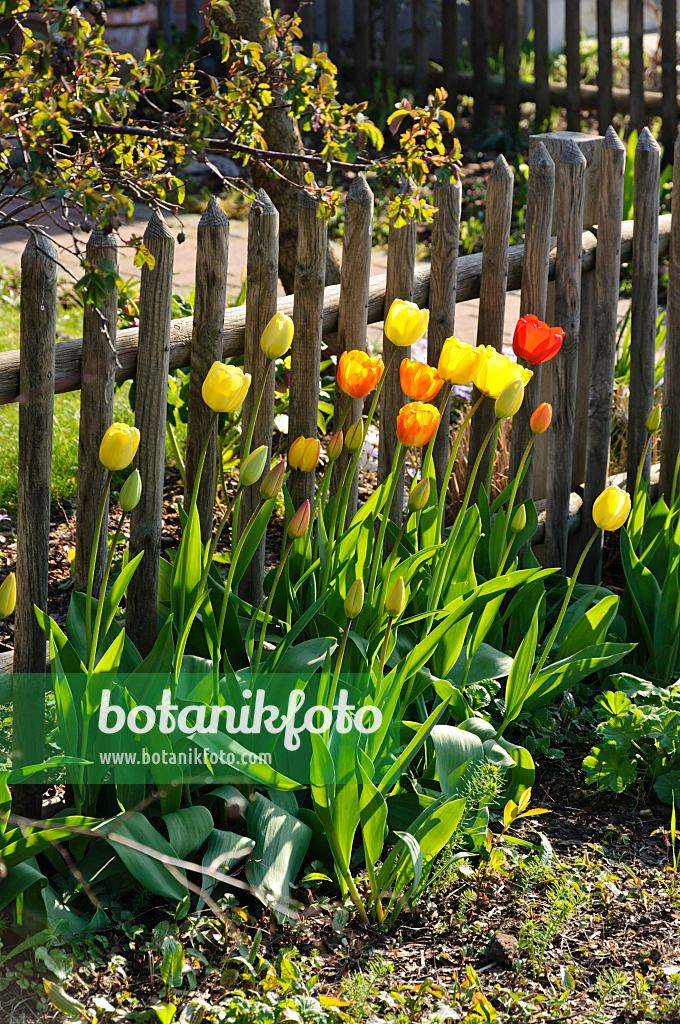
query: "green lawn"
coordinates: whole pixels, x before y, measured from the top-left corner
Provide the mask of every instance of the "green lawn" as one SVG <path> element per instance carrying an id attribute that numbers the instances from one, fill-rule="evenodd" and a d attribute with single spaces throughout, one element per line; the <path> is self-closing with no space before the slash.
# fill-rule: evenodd
<path id="1" fill-rule="evenodd" d="M 55 396 L 53 463 L 53 493 L 55 501 L 75 496 L 77 483 L 78 431 L 80 396 L 79 391 Z M 16 509 L 18 449 L 18 404 L 0 406 L 0 507 L 10 511 Z M 17 270 L 0 266 L 0 352 L 19 348 L 19 274 Z M 82 310 L 64 293 L 58 309 L 57 324 L 57 342 L 70 338 L 82 335 Z M 114 420 L 132 423 L 134 419 L 128 400 L 129 382 L 117 389 L 114 404 Z"/>

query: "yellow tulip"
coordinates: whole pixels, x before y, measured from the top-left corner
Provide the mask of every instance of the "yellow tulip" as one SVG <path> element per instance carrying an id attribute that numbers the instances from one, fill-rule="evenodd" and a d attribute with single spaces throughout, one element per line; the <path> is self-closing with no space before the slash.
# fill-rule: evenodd
<path id="1" fill-rule="evenodd" d="M 418 341 L 424 334 L 429 322 L 429 311 L 419 308 L 415 303 L 399 299 L 395 299 L 391 305 L 384 324 L 385 335 L 392 344 L 398 347 L 407 347 Z"/>
<path id="2" fill-rule="evenodd" d="M 593 504 L 592 515 L 593 521 L 598 528 L 607 531 L 615 531 L 624 525 L 631 511 L 631 498 L 627 492 L 616 486 L 608 486 L 598 497 Z"/>
<path id="3" fill-rule="evenodd" d="M 211 367 L 202 385 L 202 396 L 204 401 L 214 412 L 223 413 L 233 412 L 241 406 L 249 389 L 251 381 L 251 375 L 245 372 L 239 367 L 225 364 L 215 361 Z"/>
<path id="4" fill-rule="evenodd" d="M 5 579 L 0 587 L 0 619 L 4 619 L 14 612 L 16 603 L 16 582 L 15 573 L 11 572 Z"/>
<path id="5" fill-rule="evenodd" d="M 510 418 L 516 414 L 522 404 L 524 396 L 524 383 L 518 378 L 509 383 L 503 390 L 495 402 L 495 414 L 498 419 Z"/>
<path id="6" fill-rule="evenodd" d="M 293 441 L 289 450 L 288 457 L 289 464 L 292 469 L 302 472 L 311 472 L 316 468 L 321 452 L 321 445 L 317 438 L 307 438 L 301 436 Z"/>
<path id="7" fill-rule="evenodd" d="M 385 606 L 385 610 L 390 618 L 396 618 L 401 615 L 405 605 L 406 598 L 405 587 L 403 577 L 399 576 L 394 583 L 386 597 Z"/>
<path id="8" fill-rule="evenodd" d="M 533 372 L 524 368 L 490 345 L 480 346 L 482 357 L 473 377 L 474 384 L 484 395 L 497 399 L 506 386 L 516 379 L 520 379 L 525 386 L 533 376 Z"/>
<path id="9" fill-rule="evenodd" d="M 107 430 L 100 445 L 99 458 L 103 465 L 111 471 L 122 470 L 130 464 L 138 448 L 140 437 L 139 429 L 120 423 L 114 423 Z"/>
<path id="10" fill-rule="evenodd" d="M 293 320 L 281 312 L 277 312 L 265 327 L 260 340 L 261 349 L 267 358 L 273 360 L 281 357 L 286 354 L 292 343 L 294 332 Z"/>
<path id="11" fill-rule="evenodd" d="M 445 340 L 438 363 L 438 375 L 450 385 L 466 385 L 470 383 L 485 354 L 482 347 L 474 347 L 454 337 Z"/>

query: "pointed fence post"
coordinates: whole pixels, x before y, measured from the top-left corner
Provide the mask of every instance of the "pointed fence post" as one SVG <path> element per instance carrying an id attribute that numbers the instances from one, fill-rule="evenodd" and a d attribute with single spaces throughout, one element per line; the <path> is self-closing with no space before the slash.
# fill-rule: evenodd
<path id="1" fill-rule="evenodd" d="M 549 56 L 548 4 L 548 0 L 533 0 L 533 17 L 535 61 L 535 117 L 537 125 L 544 129 L 548 126 L 550 111 Z"/>
<path id="2" fill-rule="evenodd" d="M 401 227 L 390 226 L 388 240 L 388 254 L 384 308 L 383 316 L 386 317 L 393 301 L 398 298 L 412 302 L 413 296 L 416 241 L 416 228 L 414 220 L 410 220 Z M 400 384 L 400 367 L 402 359 L 411 357 L 411 347 L 397 348 L 388 371 L 380 398 L 380 426 L 378 460 L 378 482 L 382 483 L 390 473 L 397 446 L 396 429 L 398 413 L 406 400 Z M 402 468 L 390 512 L 390 518 L 398 525 L 402 523 L 404 498 L 404 473 Z M 383 333 L 383 359 L 386 366 L 395 348 Z"/>
<path id="3" fill-rule="evenodd" d="M 510 233 L 514 179 L 512 170 L 503 156 L 499 154 L 488 180 L 484 238 L 477 335 L 477 345 L 490 345 L 502 352 L 504 318 L 507 284 Z M 495 420 L 494 401 L 486 398 L 471 420 L 467 470 L 468 478 L 487 432 Z M 474 501 L 481 482 L 485 481 L 489 465 L 495 454 L 488 445 L 482 458 L 473 491 Z M 472 401 L 476 401 L 481 393 L 474 387 Z"/>
<path id="4" fill-rule="evenodd" d="M 647 436 L 646 420 L 654 404 L 657 306 L 658 302 L 658 240 L 660 147 L 646 126 L 640 134 L 635 152 L 634 181 L 634 225 L 632 275 L 633 284 L 631 311 L 630 376 L 629 414 L 627 440 L 627 489 L 632 495 L 639 463 Z M 644 461 L 643 476 L 648 479 L 651 468 L 651 445 Z"/>
<path id="5" fill-rule="evenodd" d="M 78 458 L 74 590 L 86 593 L 92 545 L 98 541 L 94 535 L 99 504 L 108 473 L 98 457 L 101 440 L 113 420 L 113 404 L 115 384 L 117 319 L 117 288 L 114 280 L 105 295 L 98 298 L 96 304 L 89 302 L 84 307 Z M 86 254 L 91 265 L 96 266 L 108 259 L 114 275 L 118 273 L 118 239 L 114 232 L 105 234 L 97 227 L 91 234 L 86 247 Z M 98 543 L 93 584 L 93 596 L 98 597 L 106 561 L 108 545 L 108 506 L 104 512 Z"/>
<path id="6" fill-rule="evenodd" d="M 661 429 L 661 454 L 660 489 L 670 507 L 676 495 L 673 491 L 673 479 L 680 446 L 680 134 L 674 148 L 673 191 L 666 319 L 666 330 L 662 420 Z"/>
<path id="7" fill-rule="evenodd" d="M 526 215 L 526 223 L 520 315 L 532 314 L 545 321 L 548 284 L 555 183 L 555 165 L 543 143 L 539 142 L 530 161 Z M 531 439 L 530 417 L 541 401 L 542 364 L 532 365 L 521 359 L 522 364 L 532 369 L 534 375 L 526 386 L 523 404 L 512 420 L 509 474 L 511 480 L 515 476 L 527 445 Z M 526 501 L 533 493 L 535 450 L 532 450 L 526 474 L 518 489 L 518 502 Z"/>
<path id="8" fill-rule="evenodd" d="M 560 211 L 555 282 L 556 287 L 555 318 L 566 334 L 561 348 L 553 360 L 553 420 L 551 429 L 546 528 L 546 544 L 547 564 L 566 570 L 569 503 L 571 487 L 574 428 L 575 424 L 581 291 L 582 240 L 586 161 L 577 144 L 572 139 L 564 149 L 557 173 L 557 190 L 560 196 Z"/>
<path id="9" fill-rule="evenodd" d="M 565 7 L 565 44 L 567 77 L 566 90 L 566 101 L 567 127 L 569 131 L 578 132 L 581 126 L 580 95 L 580 73 L 581 69 L 580 54 L 580 0 L 571 0 Z"/>
<path id="10" fill-rule="evenodd" d="M 428 363 L 436 368 L 445 340 L 454 335 L 457 275 L 462 188 L 459 182 L 439 185 L 434 188 L 433 201 L 437 208 L 432 227 L 430 287 L 429 305 L 430 313 L 428 332 Z M 450 397 L 441 413 L 442 422 L 433 449 L 433 459 L 438 491 L 442 485 L 449 456 L 450 413 L 451 403 Z"/>
<path id="11" fill-rule="evenodd" d="M 300 194 L 298 210 L 298 238 L 293 317 L 296 328 L 291 356 L 291 369 L 289 423 L 289 446 L 299 436 L 316 437 L 318 430 L 319 389 L 327 242 L 327 221 L 317 216 L 318 201 L 306 191 Z M 313 506 L 315 488 L 315 473 L 300 473 L 295 494 L 295 506 L 308 499 Z"/>
<path id="12" fill-rule="evenodd" d="M 223 330 L 226 296 L 229 240 L 229 221 L 213 195 L 199 222 L 197 232 L 195 299 L 191 351 L 185 471 L 184 509 L 188 509 L 193 489 L 201 451 L 213 419 L 212 411 L 202 399 L 202 384 L 213 363 L 222 360 Z M 217 451 L 217 422 L 212 427 L 198 492 L 197 503 L 203 545 L 207 543 L 212 535 Z"/>
<path id="13" fill-rule="evenodd" d="M 56 248 L 43 234 L 32 233 L 23 252 L 21 264 L 19 443 L 18 464 L 15 640 L 13 672 L 23 677 L 15 680 L 13 698 L 12 765 L 18 767 L 39 763 L 44 760 L 46 640 L 35 614 L 34 605 L 47 612 L 55 363 L 57 289 Z M 39 818 L 43 792 L 38 784 L 21 788 L 15 795 L 15 812 Z"/>
<path id="14" fill-rule="evenodd" d="M 364 176 L 359 173 L 351 184 L 346 197 L 338 320 L 338 362 L 343 351 L 355 349 L 366 351 L 366 345 L 374 199 L 373 194 Z M 336 492 L 350 454 L 344 451 L 336 463 L 332 475 L 331 494 Z M 346 522 L 350 521 L 356 513 L 358 504 L 358 471 L 351 483 Z M 364 401 L 358 398 L 353 403 L 345 422 L 345 429 L 361 417 Z M 345 394 L 336 386 L 335 399 L 335 430 L 347 400 Z"/>
<path id="15" fill-rule="evenodd" d="M 157 637 L 157 612 L 163 505 L 163 490 L 165 466 L 166 420 L 174 244 L 173 236 L 159 213 L 154 211 L 143 236 L 144 244 L 154 258 L 153 270 L 147 264 L 142 267 L 140 295 L 139 334 L 135 397 L 135 424 L 140 431 L 140 441 L 135 463 L 141 475 L 142 491 L 140 501 L 130 516 L 130 556 L 134 557 L 143 550 L 144 556 L 130 582 L 127 595 L 126 624 L 127 633 L 143 658 L 149 653 Z"/>
<path id="16" fill-rule="evenodd" d="M 630 129 L 640 132 L 645 124 L 643 34 L 644 36 L 644 6 L 641 0 L 629 0 L 628 6 L 629 66 L 630 122 Z"/>
<path id="17" fill-rule="evenodd" d="M 241 456 L 244 457 L 243 447 L 254 408 L 255 398 L 266 362 L 260 343 L 261 336 L 267 324 L 275 314 L 277 306 L 279 236 L 279 214 L 267 193 L 260 189 L 251 207 L 248 222 L 247 281 L 244 355 L 244 368 L 252 377 L 251 387 L 243 404 L 242 417 Z M 264 443 L 271 447 L 274 415 L 275 370 L 270 366 L 253 433 L 251 450 Z M 263 538 L 248 566 L 239 587 L 239 595 L 253 605 L 259 605 L 262 599 L 262 589 L 264 576 L 265 542 Z M 242 494 L 238 520 L 238 533 L 240 537 L 259 502 L 259 484 L 245 489 Z M 293 341 L 293 352 L 298 340 L 296 336 Z M 269 469 L 269 458 L 264 471 Z"/>
<path id="18" fill-rule="evenodd" d="M 611 0 L 597 0 L 598 70 L 597 74 L 598 94 L 598 127 L 601 134 L 611 123 L 613 118 L 612 77 L 612 21 Z"/>
<path id="19" fill-rule="evenodd" d="M 588 435 L 584 496 L 581 517 L 581 551 L 593 532 L 592 508 L 596 498 L 606 486 L 608 477 L 612 411 L 612 400 L 616 353 L 624 175 L 626 149 L 613 128 L 609 125 L 602 148 L 600 205 L 598 224 L 595 295 L 594 345 L 592 358 L 589 404 Z M 602 556 L 601 537 L 597 537 L 587 555 L 582 572 L 583 582 L 598 582 L 601 577 Z"/>

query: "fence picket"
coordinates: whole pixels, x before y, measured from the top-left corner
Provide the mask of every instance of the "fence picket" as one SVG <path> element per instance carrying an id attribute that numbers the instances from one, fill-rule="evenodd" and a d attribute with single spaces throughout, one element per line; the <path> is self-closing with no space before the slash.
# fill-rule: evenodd
<path id="1" fill-rule="evenodd" d="M 21 258 L 20 357 L 20 389 L 19 426 L 16 563 L 17 589 L 15 621 L 13 672 L 23 674 L 16 693 L 12 737 L 12 762 L 14 767 L 40 763 L 44 757 L 45 687 L 45 638 L 34 611 L 34 605 L 47 611 L 55 364 L 57 289 L 56 248 L 43 234 L 31 233 Z M 20 813 L 30 813 L 39 808 L 38 793 L 27 788 L 20 796 Z"/>
<path id="2" fill-rule="evenodd" d="M 262 332 L 277 310 L 279 234 L 279 213 L 267 194 L 260 188 L 251 207 L 248 223 L 247 280 L 244 356 L 244 369 L 252 375 L 251 388 L 243 404 L 242 423 L 246 425 L 242 437 L 243 445 L 254 407 L 254 401 L 266 360 L 260 346 Z M 271 447 L 274 415 L 275 385 L 274 370 L 272 366 L 265 384 L 252 440 L 252 449 L 264 443 Z M 261 602 L 264 573 L 265 543 L 264 537 L 246 570 L 239 588 L 240 596 L 256 606 Z M 259 502 L 259 490 L 256 485 L 243 490 L 238 519 L 238 535 L 241 535 Z M 296 335 L 293 345 L 297 345 L 298 339 Z"/>
<path id="3" fill-rule="evenodd" d="M 428 363 L 436 368 L 445 339 L 454 335 L 456 292 L 462 189 L 460 182 L 436 186 L 432 202 L 437 208 L 432 227 L 430 292 L 429 299 L 430 316 L 428 334 Z M 440 488 L 449 456 L 449 430 L 451 399 L 441 413 L 443 422 L 436 439 L 433 451 L 433 459 L 437 483 Z"/>
<path id="4" fill-rule="evenodd" d="M 144 658 L 155 642 L 162 525 L 166 427 L 167 383 L 169 368 L 169 338 L 171 317 L 174 250 L 173 237 L 159 212 L 154 212 L 144 233 L 143 242 L 155 260 L 153 270 L 147 264 L 142 267 L 140 294 L 140 318 L 135 399 L 135 424 L 140 431 L 140 440 L 135 462 L 142 479 L 142 497 L 130 517 L 130 552 L 132 557 L 144 550 L 144 555 L 129 585 L 127 596 L 127 633 Z"/>
<path id="5" fill-rule="evenodd" d="M 384 43 L 385 47 L 385 74 L 392 79 L 395 89 L 398 90 L 401 76 L 399 17 L 399 0 L 383 0 Z"/>
<path id="6" fill-rule="evenodd" d="M 326 13 L 326 41 L 328 53 L 330 58 L 334 63 L 338 64 L 340 57 L 341 45 L 339 0 L 326 0 L 325 15 Z"/>
<path id="7" fill-rule="evenodd" d="M 447 106 L 455 115 L 457 108 L 458 76 L 458 3 L 442 3 L 442 37 L 444 76 L 444 81 L 449 97 Z"/>
<path id="8" fill-rule="evenodd" d="M 504 111 L 504 122 L 506 129 L 514 135 L 518 133 L 520 116 L 519 81 L 520 61 L 519 38 L 519 17 L 518 0 L 504 0 L 504 77 L 506 93 Z"/>
<path id="9" fill-rule="evenodd" d="M 359 174 L 352 182 L 346 197 L 338 320 L 338 337 L 337 354 L 339 359 L 342 352 L 352 349 L 366 350 L 366 341 L 372 240 L 372 228 L 374 196 L 364 176 Z M 344 451 L 334 468 L 332 479 L 332 493 L 336 492 L 349 455 Z M 347 516 L 349 521 L 356 512 L 358 504 L 358 472 L 351 485 Z M 363 400 L 356 399 L 345 422 L 345 429 L 362 415 Z M 335 419 L 336 429 L 346 402 L 346 396 L 336 388 L 335 401 Z"/>
<path id="10" fill-rule="evenodd" d="M 388 238 L 388 257 L 383 318 L 387 314 L 394 299 L 399 298 L 410 301 L 413 297 L 416 239 L 416 228 L 414 220 L 410 220 L 401 227 L 391 226 Z M 411 357 L 411 347 L 397 348 L 387 373 L 380 399 L 380 421 L 381 425 L 378 458 L 378 482 L 384 481 L 390 472 L 397 444 L 396 423 L 399 410 L 406 400 L 400 385 L 400 366 L 402 359 Z M 404 474 L 402 470 L 389 516 L 398 526 L 402 523 L 403 514 Z M 383 333 L 383 357 L 386 367 L 395 348 Z"/>
<path id="11" fill-rule="evenodd" d="M 611 0 L 597 0 L 598 75 L 598 126 L 601 134 L 611 124 L 613 117 L 612 88 L 612 29 Z"/>
<path id="12" fill-rule="evenodd" d="M 74 590 L 86 592 L 90 559 L 100 498 L 106 481 L 107 471 L 97 456 L 102 437 L 112 422 L 116 364 L 117 306 L 118 293 L 115 283 L 105 296 L 100 296 L 95 304 L 87 302 L 84 309 L 78 456 L 75 559 L 74 566 Z M 108 260 L 117 274 L 118 268 L 118 243 L 115 233 L 105 234 L 98 227 L 91 232 L 86 249 L 86 256 L 92 266 L 97 266 L 101 260 Z M 98 544 L 92 593 L 98 597 L 107 555 L 108 509 L 105 509 Z"/>
<path id="13" fill-rule="evenodd" d="M 472 28 L 470 44 L 472 62 L 473 78 L 474 119 L 477 126 L 482 126 L 488 121 L 489 111 L 488 77 L 489 45 L 489 12 L 488 8 L 489 0 L 475 0 L 470 10 Z"/>
<path id="14" fill-rule="evenodd" d="M 427 18 L 427 0 L 412 0 L 413 22 L 414 68 L 414 84 L 416 96 L 419 102 L 425 102 L 428 93 L 429 71 L 429 44 Z"/>
<path id="15" fill-rule="evenodd" d="M 534 90 L 536 110 L 535 117 L 537 125 L 544 129 L 548 126 L 550 110 L 549 56 L 548 0 L 533 0 L 534 39 L 535 61 L 535 85 Z"/>
<path id="16" fill-rule="evenodd" d="M 294 309 L 295 338 L 291 355 L 291 372 L 289 414 L 289 445 L 297 436 L 315 437 L 317 433 L 320 375 L 320 358 L 322 335 L 327 239 L 327 221 L 317 216 L 318 201 L 308 193 L 302 192 L 298 208 L 298 242 L 295 278 Z M 313 504 L 315 485 L 314 473 L 301 473 L 295 490 L 295 505 L 307 499 Z"/>
<path id="17" fill-rule="evenodd" d="M 647 435 L 646 421 L 654 401 L 655 345 L 656 331 L 658 275 L 658 237 L 660 148 L 646 126 L 640 134 L 635 153 L 634 180 L 634 220 L 635 226 L 632 273 L 634 283 L 632 293 L 631 320 L 629 417 L 627 439 L 627 488 L 632 492 L 639 462 Z M 645 460 L 643 475 L 648 479 L 651 466 L 651 448 Z"/>
<path id="18" fill-rule="evenodd" d="M 501 154 L 497 159 L 489 176 L 486 201 L 485 225 L 477 336 L 477 345 L 491 345 L 501 352 L 503 345 L 503 331 L 508 269 L 508 250 L 511 221 L 514 178 L 512 170 Z M 468 474 L 472 468 L 484 438 L 495 418 L 493 401 L 486 399 L 471 420 L 468 459 Z M 490 453 L 488 447 L 481 461 L 473 495 L 476 496 L 480 482 L 485 480 L 489 465 Z M 473 403 L 480 396 L 476 387 L 473 391 Z"/>
<path id="19" fill-rule="evenodd" d="M 640 131 L 645 123 L 644 72 L 643 45 L 643 27 L 644 17 L 643 4 L 638 0 L 629 0 L 628 9 L 629 60 L 630 126 L 632 130 Z"/>
<path id="20" fill-rule="evenodd" d="M 671 241 L 668 270 L 668 287 L 665 323 L 666 327 L 661 444 L 660 489 L 669 507 L 676 496 L 673 492 L 673 479 L 676 461 L 680 447 L 680 134 L 674 148 L 673 192 L 671 230 Z"/>
<path id="21" fill-rule="evenodd" d="M 197 499 L 202 543 L 208 543 L 212 532 L 217 450 L 217 424 L 211 425 L 213 414 L 202 398 L 202 384 L 213 363 L 222 359 L 222 336 L 226 295 L 229 236 L 229 221 L 213 195 L 199 221 L 197 236 L 194 318 L 192 337 L 185 467 L 184 505 L 187 510 L 191 498 L 200 455 L 207 433 L 211 429 L 211 436 L 206 453 Z"/>
<path id="22" fill-rule="evenodd" d="M 567 129 L 576 132 L 580 131 L 581 124 L 580 105 L 580 74 L 581 70 L 580 55 L 580 0 L 571 0 L 570 4 L 565 4 L 565 47 L 567 71 L 566 103 Z"/>
<path id="23" fill-rule="evenodd" d="M 620 274 L 621 228 L 625 160 L 626 150 L 613 128 L 609 125 L 602 148 L 600 206 L 598 220 L 598 258 L 596 263 L 594 344 L 590 380 L 587 455 L 581 525 L 581 550 L 593 532 L 592 508 L 596 498 L 606 486 L 608 477 L 617 327 Z M 599 536 L 588 553 L 582 572 L 583 581 L 597 582 L 601 577 L 602 551 Z"/>
<path id="24" fill-rule="evenodd" d="M 369 64 L 371 53 L 371 37 L 370 0 L 354 0 L 354 29 L 353 44 L 355 59 L 355 78 L 358 85 L 366 85 L 369 81 Z"/>
<path id="25" fill-rule="evenodd" d="M 585 190 L 586 159 L 575 142 L 570 140 L 564 150 L 557 172 L 557 189 L 560 196 L 556 274 L 555 319 L 566 332 L 560 352 L 553 358 L 553 423 L 551 429 L 547 494 L 546 549 L 548 564 L 566 569 L 567 551 L 567 527 L 572 470 L 572 450 L 575 418 L 582 262 L 582 248 L 581 243 Z"/>
<path id="26" fill-rule="evenodd" d="M 522 279 L 520 315 L 532 314 L 545 321 L 550 258 L 550 248 L 555 186 L 555 165 L 543 143 L 539 141 L 530 162 L 526 211 L 525 258 Z M 531 437 L 530 416 L 541 400 L 542 367 L 540 363 L 530 367 L 535 374 L 526 387 L 524 402 L 518 413 L 513 417 L 510 456 L 510 473 L 512 477 L 517 473 L 522 456 Z M 533 485 L 535 452 L 533 449 L 524 479 L 518 489 L 519 500 L 524 501 L 533 495 Z M 526 361 L 522 360 L 523 365 L 530 366 Z"/>
<path id="27" fill-rule="evenodd" d="M 676 39 L 677 25 L 677 0 L 662 0 L 661 7 L 661 68 L 662 90 L 662 121 L 661 144 L 664 151 L 664 164 L 670 164 L 676 137 L 678 119 L 677 110 L 677 43 Z"/>

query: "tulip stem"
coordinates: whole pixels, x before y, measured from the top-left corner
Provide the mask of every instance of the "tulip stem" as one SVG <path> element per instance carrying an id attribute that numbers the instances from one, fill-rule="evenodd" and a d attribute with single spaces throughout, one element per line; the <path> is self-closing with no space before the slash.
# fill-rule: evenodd
<path id="1" fill-rule="evenodd" d="M 442 532 L 448 486 L 464 431 L 474 414 L 481 404 L 485 396 L 481 395 L 471 407 L 463 419 L 458 429 L 450 455 L 445 474 L 442 483 L 438 507 L 438 525 L 437 536 L 440 541 Z"/>
<path id="2" fill-rule="evenodd" d="M 532 672 L 527 685 L 526 696 L 530 695 L 537 678 L 546 661 L 561 626 L 577 581 L 578 576 L 590 548 L 601 531 L 596 529 L 585 546 L 577 563 L 556 621 L 547 640 L 543 646 L 540 658 Z M 497 732 L 497 739 L 500 738 L 505 729 L 510 722 L 505 720 Z"/>
<path id="3" fill-rule="evenodd" d="M 91 551 L 88 576 L 85 615 L 86 621 L 86 657 L 89 664 L 91 641 L 91 603 L 97 554 L 104 512 L 106 507 L 112 476 L 112 471 L 108 470 L 105 485 L 98 510 Z"/>
<path id="4" fill-rule="evenodd" d="M 348 396 L 339 421 L 335 430 L 335 434 L 336 433 L 343 428 L 346 419 L 354 401 L 351 396 Z"/>
<path id="5" fill-rule="evenodd" d="M 387 374 L 398 349 L 394 346 L 389 356 L 383 373 L 375 391 L 369 410 L 366 422 L 363 430 L 361 445 L 355 453 L 351 463 L 351 470 L 349 474 L 349 482 L 353 480 L 368 433 Z M 351 488 L 351 482 L 346 488 L 343 499 L 341 514 L 339 518 L 340 530 L 344 532 L 344 529 Z"/>
<path id="6" fill-rule="evenodd" d="M 348 617 L 346 621 L 340 645 L 333 678 L 327 707 L 332 711 L 338 684 L 341 667 L 345 651 L 351 623 L 352 620 Z"/>
<path id="7" fill-rule="evenodd" d="M 638 492 L 640 485 L 645 461 L 650 442 L 652 435 L 648 432 L 639 463 L 636 476 L 635 487 L 632 495 L 633 500 Z"/>
<path id="8" fill-rule="evenodd" d="M 213 412 L 203 445 L 200 453 L 195 475 L 190 503 L 187 514 L 186 528 L 189 528 L 193 512 L 196 507 L 201 477 L 207 451 L 214 427 L 218 417 L 219 412 Z M 181 580 L 177 626 L 178 632 L 183 627 L 184 613 L 186 582 L 188 567 L 188 542 L 184 547 L 182 553 Z"/>
<path id="9" fill-rule="evenodd" d="M 408 512 L 402 523 L 401 528 L 386 562 L 384 570 L 379 602 L 379 606 L 377 618 L 375 623 L 376 629 L 379 627 L 384 611 L 386 599 L 389 589 L 390 578 L 394 567 L 399 547 L 412 513 Z"/>
<path id="10" fill-rule="evenodd" d="M 338 522 L 338 514 L 350 467 L 350 462 L 347 460 L 343 472 L 340 488 L 334 497 L 333 508 L 328 536 L 326 559 L 322 580 L 321 590 L 321 594 L 325 593 L 327 589 L 332 565 L 334 549 L 335 533 Z"/>
<path id="11" fill-rule="evenodd" d="M 489 461 L 489 465 L 487 473 L 486 484 L 486 494 L 490 504 L 491 501 L 490 494 L 497 443 L 502 419 L 498 418 L 495 425 L 493 440 L 492 450 Z"/>
<path id="12" fill-rule="evenodd" d="M 381 563 L 385 536 L 391 507 L 400 477 L 401 471 L 405 461 L 408 449 L 400 442 L 398 442 L 395 457 L 396 466 L 393 466 L 391 482 L 386 502 L 383 506 L 381 522 L 376 545 L 374 550 L 366 602 L 367 607 L 372 607 L 373 597 L 378 568 Z"/>
<path id="13" fill-rule="evenodd" d="M 390 635 L 393 621 L 392 617 L 388 617 L 384 638 L 382 646 L 375 690 L 376 698 L 376 704 L 380 699 L 383 675 Z"/>
<path id="14" fill-rule="evenodd" d="M 506 515 L 506 535 L 510 523 L 518 488 L 524 473 L 524 469 L 530 454 L 537 435 L 533 434 L 525 449 L 516 474 L 508 503 Z M 508 545 L 499 567 L 499 575 L 502 575 L 508 555 L 514 541 L 514 534 Z"/>
<path id="15" fill-rule="evenodd" d="M 166 428 L 175 459 L 179 470 L 183 487 L 186 482 L 186 474 L 185 461 L 182 455 L 178 444 L 176 435 L 172 424 L 168 421 L 166 424 Z"/>
<path id="16" fill-rule="evenodd" d="M 482 458 L 496 426 L 494 423 L 489 429 L 483 441 L 470 474 L 462 505 L 451 529 L 435 580 L 435 584 L 432 588 L 428 604 L 428 611 L 435 608 L 440 596 L 451 555 L 457 538 L 468 506 L 472 490 Z"/>
<path id="17" fill-rule="evenodd" d="M 433 449 L 443 422 L 443 413 L 452 390 L 452 384 L 446 383 L 443 391 L 442 398 L 439 409 L 440 417 L 438 427 L 428 445 L 422 462 L 421 479 L 424 479 L 429 473 L 433 457 Z"/>
<path id="18" fill-rule="evenodd" d="M 261 658 L 265 640 L 267 626 L 269 621 L 271 608 L 278 583 L 282 573 L 293 544 L 294 538 L 291 538 L 288 542 L 274 578 L 266 605 L 264 619 L 261 630 L 255 663 L 253 667 L 251 677 L 253 681 L 256 678 Z"/>
<path id="19" fill-rule="evenodd" d="M 91 645 L 89 645 L 87 671 L 89 676 L 94 669 L 103 609 L 105 601 L 106 589 L 114 555 L 121 533 L 126 514 L 124 509 L 120 517 L 116 531 L 110 543 L 106 565 L 99 595 Z"/>
<path id="20" fill-rule="evenodd" d="M 672 487 L 670 498 L 670 505 L 674 504 L 676 496 L 676 492 L 678 477 L 680 470 L 680 451 L 679 451 L 676 459 L 673 478 Z"/>
<path id="21" fill-rule="evenodd" d="M 245 441 L 243 448 L 243 455 L 241 461 L 241 465 L 250 454 L 250 450 L 256 422 L 270 366 L 272 365 L 273 361 L 267 357 L 263 370 L 256 394 Z M 239 508 L 236 508 L 233 520 L 233 535 L 236 536 L 238 532 L 238 520 Z"/>

